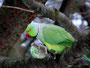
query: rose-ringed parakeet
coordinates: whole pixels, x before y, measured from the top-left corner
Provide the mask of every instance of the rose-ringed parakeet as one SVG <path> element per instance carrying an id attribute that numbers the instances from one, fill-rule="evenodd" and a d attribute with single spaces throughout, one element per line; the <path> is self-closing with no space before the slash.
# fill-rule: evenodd
<path id="1" fill-rule="evenodd" d="M 37 37 L 40 41 L 44 43 L 49 51 L 52 50 L 56 52 L 57 53 L 61 53 L 62 52 L 67 48 L 71 46 L 74 41 L 74 39 L 71 34 L 67 32 L 64 28 L 51 24 L 47 24 L 35 23 L 32 22 L 27 26 L 26 31 L 26 37 L 30 36 L 33 37 L 37 36 Z"/>
<path id="2" fill-rule="evenodd" d="M 55 52 L 60 54 L 61 53 L 67 48 L 71 46 L 72 46 L 72 44 L 74 41 L 75 40 L 70 33 L 67 32 L 64 28 L 51 24 L 44 24 L 31 22 L 27 27 L 26 30 L 26 35 L 27 39 L 29 36 L 33 37 L 37 36 L 37 37 L 40 41 L 44 43 L 49 51 L 51 50 L 55 51 Z M 85 55 L 82 56 L 86 59 L 88 60 L 86 61 L 90 61 L 90 59 L 87 59 L 89 57 L 85 57 Z"/>

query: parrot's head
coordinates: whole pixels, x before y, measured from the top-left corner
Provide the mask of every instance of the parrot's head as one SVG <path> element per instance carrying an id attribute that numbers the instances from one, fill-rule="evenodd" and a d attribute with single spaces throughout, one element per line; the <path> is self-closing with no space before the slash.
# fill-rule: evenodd
<path id="1" fill-rule="evenodd" d="M 29 24 L 26 29 L 26 38 L 31 37 L 35 37 L 38 33 L 38 28 L 37 23 L 33 23 L 33 22 Z"/>

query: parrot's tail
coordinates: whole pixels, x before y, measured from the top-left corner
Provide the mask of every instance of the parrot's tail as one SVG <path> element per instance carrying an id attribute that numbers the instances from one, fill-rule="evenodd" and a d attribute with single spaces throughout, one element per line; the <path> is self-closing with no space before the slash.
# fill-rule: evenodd
<path id="1" fill-rule="evenodd" d="M 90 62 L 90 58 L 85 55 L 82 56 L 86 59 L 86 60 Z"/>

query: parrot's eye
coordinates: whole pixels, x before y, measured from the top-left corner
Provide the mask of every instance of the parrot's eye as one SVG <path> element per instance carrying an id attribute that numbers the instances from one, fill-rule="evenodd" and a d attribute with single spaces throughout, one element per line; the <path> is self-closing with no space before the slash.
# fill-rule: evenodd
<path id="1" fill-rule="evenodd" d="M 31 29 L 28 30 L 31 31 Z"/>

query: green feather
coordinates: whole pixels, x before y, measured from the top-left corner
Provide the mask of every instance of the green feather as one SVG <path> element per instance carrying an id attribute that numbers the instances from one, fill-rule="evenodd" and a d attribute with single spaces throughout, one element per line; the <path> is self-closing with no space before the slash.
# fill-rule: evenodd
<path id="1" fill-rule="evenodd" d="M 53 50 L 57 52 L 61 51 L 59 52 L 61 52 L 68 47 L 70 47 L 74 41 L 74 39 L 71 34 L 67 32 L 64 28 L 54 25 L 50 24 L 39 24 L 39 28 L 38 39 L 40 40 L 47 46 L 48 50 Z"/>
<path id="2" fill-rule="evenodd" d="M 61 52 L 67 48 L 71 46 L 74 41 L 74 39 L 71 34 L 67 32 L 64 28 L 54 25 L 50 24 L 42 24 L 40 23 L 36 24 L 38 23 L 32 23 L 30 24 L 29 24 L 26 30 L 26 33 L 29 33 L 30 36 L 36 36 L 37 34 L 37 38 L 47 46 L 48 50 L 53 50 L 57 52 Z M 38 24 L 40 25 L 38 27 Z M 28 30 L 31 29 L 31 31 Z"/>
<path id="3" fill-rule="evenodd" d="M 52 26 L 52 25 L 49 27 L 44 27 L 43 30 L 43 35 L 46 42 L 53 44 L 57 44 L 62 43 L 60 44 L 64 43 L 67 44 L 74 41 L 74 38 L 67 32 L 62 28 L 57 26 Z"/>

